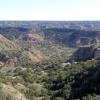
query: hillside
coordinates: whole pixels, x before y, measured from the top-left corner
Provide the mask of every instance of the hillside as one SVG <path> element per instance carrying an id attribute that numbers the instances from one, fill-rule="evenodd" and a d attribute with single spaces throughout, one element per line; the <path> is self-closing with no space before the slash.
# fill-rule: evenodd
<path id="1" fill-rule="evenodd" d="M 22 53 L 22 57 L 23 56 L 27 59 L 33 62 L 34 63 L 40 62 L 46 60 L 46 56 L 41 52 L 39 50 L 37 51 L 33 50 L 35 51 L 31 52 L 33 51 L 29 52 L 31 51 L 25 51 Z"/>
<path id="2" fill-rule="evenodd" d="M 99 26 L 100 22 L 48 22 L 19 22 L 15 21 L 17 22 L 1 22 L 0 25 L 0 100 L 100 100 L 100 76 L 99 78 L 100 72 L 100 33 Z"/>
<path id="3" fill-rule="evenodd" d="M 2 35 L 0 33 L 0 49 L 3 50 L 1 49 L 5 50 L 16 49 L 20 49 L 21 48 L 18 44 L 11 41 L 6 38 Z"/>
<path id="4" fill-rule="evenodd" d="M 50 28 L 52 29 L 48 29 L 44 30 L 44 33 L 46 38 L 56 42 L 57 43 L 59 43 L 67 45 L 74 47 L 77 47 L 87 45 L 95 44 L 100 42 L 100 31 L 85 30 L 75 29 L 69 29 L 63 28 L 65 29 L 61 28 Z"/>
<path id="5" fill-rule="evenodd" d="M 54 43 L 54 42 L 43 39 L 43 37 L 37 34 L 38 35 L 34 34 L 31 36 L 36 36 L 37 40 L 35 40 L 29 41 L 31 40 L 26 41 L 22 39 L 19 40 L 19 38 L 15 40 L 9 40 L 2 35 L 0 35 L 1 36 L 0 43 L 0 49 L 1 47 L 0 56 L 0 61 L 4 61 L 2 62 L 5 63 L 10 64 L 9 66 L 11 66 L 11 64 L 14 66 L 17 64 L 31 64 L 38 63 L 46 61 L 50 61 L 53 62 L 58 61 L 62 62 L 64 59 L 64 61 L 68 59 L 67 57 L 68 57 L 72 54 L 75 49 L 76 48 L 72 48 L 58 44 Z"/>
<path id="6" fill-rule="evenodd" d="M 19 40 L 28 41 L 34 42 L 37 41 L 43 41 L 44 39 L 41 35 L 37 34 L 24 34 L 26 35 L 19 36 L 18 40 L 19 38 Z"/>
<path id="7" fill-rule="evenodd" d="M 43 64 L 45 65 L 40 64 L 32 66 L 28 67 L 18 66 L 14 68 L 15 67 L 2 67 L 0 70 L 0 82 L 3 84 L 0 84 L 2 89 L 0 89 L 0 97 L 5 99 L 6 98 L 10 98 L 10 100 L 17 100 L 13 98 L 15 98 L 19 97 L 20 99 L 20 95 L 23 99 L 21 100 L 60 100 L 58 99 L 65 100 L 93 100 L 98 100 L 100 99 L 99 80 L 99 74 L 100 59 L 95 59 L 97 60 L 91 61 L 82 62 L 67 64 L 66 62 L 66 65 L 62 66 L 62 63 L 56 63 L 52 65 L 54 67 L 46 67 L 49 65 Z"/>
<path id="8" fill-rule="evenodd" d="M 90 46 L 86 46 L 80 47 L 74 52 L 70 58 L 70 61 L 74 60 L 72 61 L 79 61 L 77 62 L 82 61 L 92 60 L 100 57 L 100 47 L 96 46 L 97 45 L 93 46 L 94 45 Z"/>
<path id="9" fill-rule="evenodd" d="M 8 84 L 1 84 L 2 92 L 10 97 L 7 98 L 14 100 L 27 100 L 23 94 L 22 93 L 12 86 Z M 3 99 L 3 98 L 2 97 L 2 99 Z"/>
<path id="10" fill-rule="evenodd" d="M 19 38 L 19 39 L 24 40 L 32 41 L 36 40 L 41 41 L 45 40 L 49 41 L 47 40 L 53 41 L 59 44 L 59 43 L 67 45 L 71 47 L 77 47 L 87 45 L 95 44 L 100 42 L 100 33 L 99 28 L 97 31 L 95 28 L 91 29 L 87 29 L 75 28 L 71 29 L 73 28 L 67 28 L 61 27 L 57 28 L 57 24 L 54 28 L 50 27 L 46 28 L 50 23 L 47 24 L 46 23 L 44 28 L 42 28 L 42 24 L 40 22 L 40 26 L 38 26 L 37 25 L 32 27 L 33 26 L 29 27 L 23 27 L 25 26 L 19 27 L 16 25 L 16 27 L 0 27 L 0 34 L 1 34 L 11 40 L 15 40 Z M 91 23 L 87 23 L 81 22 L 80 24 L 78 23 L 72 22 L 75 24 L 73 24 L 74 26 L 78 24 L 79 25 L 81 26 L 81 24 L 85 25 L 85 23 L 88 27 L 90 25 L 91 27 L 92 21 Z M 95 27 L 95 23 L 93 23 Z M 50 24 L 52 25 L 55 23 Z M 39 28 L 37 28 L 35 27 L 37 26 L 37 27 Z"/>

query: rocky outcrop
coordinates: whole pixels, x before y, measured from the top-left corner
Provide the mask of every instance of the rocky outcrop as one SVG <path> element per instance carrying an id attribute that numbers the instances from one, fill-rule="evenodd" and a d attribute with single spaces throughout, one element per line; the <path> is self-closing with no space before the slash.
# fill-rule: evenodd
<path id="1" fill-rule="evenodd" d="M 75 41 L 75 45 L 78 46 L 82 46 L 94 44 L 100 43 L 100 40 L 97 38 L 93 38 L 84 37 L 80 38 L 76 40 Z"/>
<path id="2" fill-rule="evenodd" d="M 96 58 L 100 57 L 100 48 L 97 48 L 97 49 L 94 54 L 94 58 Z"/>
<path id="3" fill-rule="evenodd" d="M 26 34 L 24 35 L 19 37 L 20 40 L 29 41 L 42 41 L 43 39 L 43 37 L 41 35 L 37 34 Z"/>
<path id="4" fill-rule="evenodd" d="M 97 51 L 97 49 L 92 47 L 81 47 L 72 55 L 71 59 L 75 61 L 82 61 L 90 60 L 95 57 L 93 56 L 97 54 L 95 54 Z"/>
<path id="5" fill-rule="evenodd" d="M 58 43 L 67 44 L 68 46 L 77 47 L 89 45 L 100 43 L 100 31 L 96 31 L 86 30 L 82 30 L 68 29 L 62 29 L 58 28 L 60 29 L 54 28 L 52 29 L 48 29 L 44 30 L 44 33 L 46 38 L 54 41 Z"/>

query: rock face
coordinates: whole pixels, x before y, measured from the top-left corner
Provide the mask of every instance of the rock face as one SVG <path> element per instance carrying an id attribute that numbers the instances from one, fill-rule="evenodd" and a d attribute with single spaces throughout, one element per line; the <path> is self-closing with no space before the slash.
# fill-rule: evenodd
<path id="1" fill-rule="evenodd" d="M 97 48 L 97 49 L 94 54 L 94 58 L 96 58 L 100 57 L 100 48 Z"/>
<path id="2" fill-rule="evenodd" d="M 72 59 L 76 61 L 82 61 L 90 60 L 95 57 L 93 56 L 97 54 L 95 54 L 97 51 L 97 49 L 92 47 L 81 47 L 72 55 Z"/>
<path id="3" fill-rule="evenodd" d="M 75 52 L 74 53 L 71 57 L 71 60 L 78 61 L 84 61 L 98 58 L 99 56 L 100 58 L 100 48 L 96 48 L 89 46 L 87 47 L 81 47 Z"/>
<path id="4" fill-rule="evenodd" d="M 29 41 L 42 41 L 43 39 L 43 37 L 41 35 L 37 34 L 26 34 L 24 35 L 19 37 L 20 40 Z"/>
<path id="5" fill-rule="evenodd" d="M 97 38 L 89 38 L 83 37 L 81 38 L 80 38 L 75 41 L 75 45 L 79 46 L 83 46 L 88 45 L 100 43 L 100 40 Z"/>
<path id="6" fill-rule="evenodd" d="M 69 29 L 62 29 L 58 28 L 60 29 L 54 28 L 52 29 L 50 29 L 44 30 L 45 37 L 48 39 L 50 39 L 58 43 L 61 43 L 69 45 L 67 46 L 77 47 L 89 45 L 94 44 L 100 43 L 100 31 L 96 32 L 98 31 L 85 30 L 81 30 Z"/>

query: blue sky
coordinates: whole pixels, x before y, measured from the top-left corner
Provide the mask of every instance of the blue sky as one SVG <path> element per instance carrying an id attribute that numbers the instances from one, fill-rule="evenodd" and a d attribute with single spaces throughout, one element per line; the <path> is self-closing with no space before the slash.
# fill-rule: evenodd
<path id="1" fill-rule="evenodd" d="M 0 0 L 0 20 L 100 20 L 100 0 Z"/>

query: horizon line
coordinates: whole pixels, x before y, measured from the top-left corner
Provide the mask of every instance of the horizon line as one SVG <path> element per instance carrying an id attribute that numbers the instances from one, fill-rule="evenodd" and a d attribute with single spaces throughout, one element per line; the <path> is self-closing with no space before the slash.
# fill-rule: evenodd
<path id="1" fill-rule="evenodd" d="M 43 22 L 41 21 L 46 22 L 48 21 L 49 22 L 78 22 L 82 21 L 80 22 L 85 21 L 89 21 L 87 22 L 95 21 L 93 22 L 98 21 L 100 21 L 100 20 L 11 20 L 7 19 L 9 20 L 0 20 L 0 22 L 3 21 L 29 21 L 40 22 L 38 21 Z"/>

